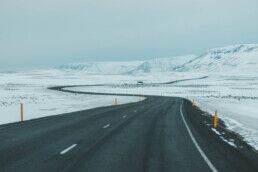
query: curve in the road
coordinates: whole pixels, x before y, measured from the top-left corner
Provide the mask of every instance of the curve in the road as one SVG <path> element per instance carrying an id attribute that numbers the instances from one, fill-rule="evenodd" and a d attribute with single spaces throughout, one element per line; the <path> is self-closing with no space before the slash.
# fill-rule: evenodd
<path id="1" fill-rule="evenodd" d="M 212 118 L 205 116 L 201 110 L 196 107 L 193 108 L 188 100 L 174 97 L 147 96 L 144 101 L 116 106 L 104 107 L 49 117 L 8 125 L 4 128 L 0 129 L 0 136 L 1 140 L 0 149 L 0 171 L 24 171 L 28 172 L 41 171 L 91 171 L 98 172 L 145 171 L 224 171 L 257 171 L 257 154 L 244 142 L 237 135 L 225 130 L 221 124 L 217 130 L 225 132 L 225 137 L 229 136 L 237 141 L 241 144 L 241 148 L 235 148 L 224 142 L 211 129 Z M 50 88 L 54 90 L 82 94 L 102 94 L 100 93 L 90 93 L 70 91 L 64 86 Z M 119 94 L 119 95 L 132 96 L 130 95 Z"/>

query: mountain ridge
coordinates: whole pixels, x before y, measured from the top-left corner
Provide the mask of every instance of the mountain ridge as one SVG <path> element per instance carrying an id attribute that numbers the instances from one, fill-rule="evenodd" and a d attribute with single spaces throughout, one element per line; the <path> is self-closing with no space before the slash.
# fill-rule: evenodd
<path id="1" fill-rule="evenodd" d="M 179 56 L 175 57 L 161 58 L 157 58 L 149 60 L 141 61 L 133 61 L 121 62 L 117 61 L 111 62 L 94 62 L 78 63 L 64 64 L 58 67 L 58 69 L 63 70 L 70 72 L 83 72 L 89 74 L 102 74 L 135 75 L 145 74 L 160 73 L 187 72 L 221 72 L 240 71 L 242 70 L 250 72 L 258 72 L 258 44 L 239 44 L 223 47 L 213 48 L 198 56 L 194 55 Z"/>

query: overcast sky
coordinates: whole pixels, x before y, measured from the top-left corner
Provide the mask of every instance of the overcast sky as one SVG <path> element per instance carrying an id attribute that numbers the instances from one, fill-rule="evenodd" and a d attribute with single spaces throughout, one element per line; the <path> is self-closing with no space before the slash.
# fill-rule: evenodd
<path id="1" fill-rule="evenodd" d="M 175 56 L 187 54 L 198 54 L 210 48 L 234 44 L 247 43 L 258 43 L 258 0 L 140 0 L 0 0 L 0 70 L 4 70 L 28 67 L 32 68 L 55 65 L 72 62 L 89 61 L 133 60 Z"/>

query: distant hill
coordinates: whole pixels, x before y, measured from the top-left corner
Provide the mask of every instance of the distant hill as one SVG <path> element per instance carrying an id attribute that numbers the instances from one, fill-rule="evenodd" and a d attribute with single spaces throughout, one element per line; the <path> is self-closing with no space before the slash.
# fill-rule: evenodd
<path id="1" fill-rule="evenodd" d="M 122 74 L 133 75 L 157 73 L 185 72 L 231 72 L 235 71 L 240 72 L 258 72 L 258 44 L 244 44 L 240 45 L 235 45 L 231 46 L 212 49 L 199 56 L 191 55 L 182 56 L 176 57 L 164 58 L 160 58 L 143 61 L 114 62 L 93 62 L 79 63 L 65 64 L 58 67 L 58 69 L 67 71 L 76 72 L 83 72 L 89 74 Z"/>
<path id="2" fill-rule="evenodd" d="M 135 74 L 135 75 L 139 74 L 156 73 L 168 73 L 173 72 L 179 67 L 185 63 L 195 58 L 197 56 L 193 55 L 189 55 L 187 56 L 183 56 L 167 58 L 159 58 L 146 61 L 141 64 L 137 66 L 133 69 L 132 70 L 127 72 L 127 74 Z"/>
<path id="3" fill-rule="evenodd" d="M 245 44 L 243 45 L 237 45 L 219 48 L 212 49 L 202 55 L 195 58 L 189 61 L 177 68 L 177 71 L 187 71 L 210 72 L 231 72 L 235 71 L 242 72 L 258 72 L 258 45 L 256 44 Z"/>
<path id="4" fill-rule="evenodd" d="M 142 61 L 131 61 L 127 62 L 94 62 L 78 63 L 64 64 L 58 67 L 58 69 L 75 72 L 84 72 L 88 74 L 125 74 L 132 70 L 137 66 L 143 63 Z"/>
<path id="5" fill-rule="evenodd" d="M 67 71 L 76 72 L 84 72 L 88 74 L 131 74 L 135 75 L 140 74 L 157 73 L 172 72 L 178 67 L 185 63 L 186 62 L 196 57 L 197 56 L 191 55 L 187 56 L 177 57 L 165 58 L 161 58 L 153 59 L 145 61 L 137 61 L 119 62 L 113 61 L 115 62 L 94 62 L 78 63 L 64 64 L 58 67 L 58 69 Z"/>

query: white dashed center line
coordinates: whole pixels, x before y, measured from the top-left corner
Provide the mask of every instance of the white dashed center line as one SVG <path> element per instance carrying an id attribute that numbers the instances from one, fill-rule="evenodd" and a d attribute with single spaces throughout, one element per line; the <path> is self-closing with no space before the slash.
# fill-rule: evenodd
<path id="1" fill-rule="evenodd" d="M 61 152 L 59 153 L 62 155 L 66 153 L 78 145 L 76 144 L 74 144 L 72 145 Z"/>
<path id="2" fill-rule="evenodd" d="M 106 125 L 101 128 L 107 128 L 111 125 L 109 124 Z"/>

